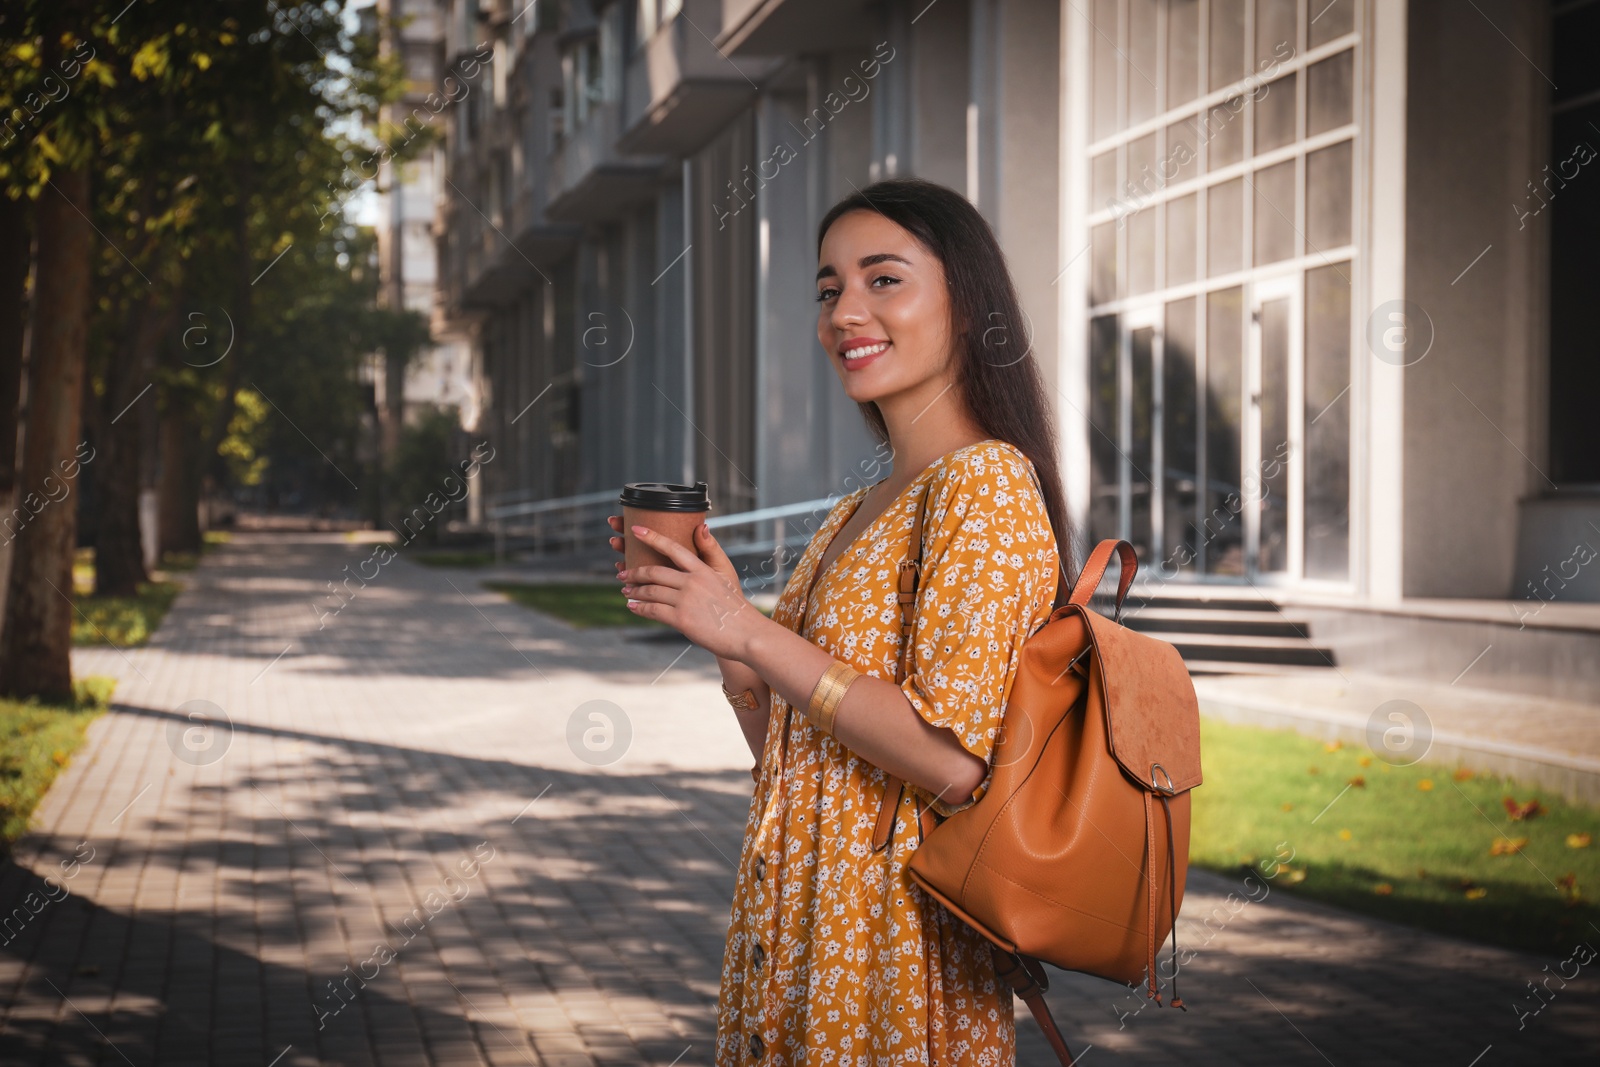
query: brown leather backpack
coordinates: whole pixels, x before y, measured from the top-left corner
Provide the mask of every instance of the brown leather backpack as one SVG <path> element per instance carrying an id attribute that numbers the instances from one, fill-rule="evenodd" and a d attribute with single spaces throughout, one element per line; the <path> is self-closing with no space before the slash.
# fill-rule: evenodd
<path id="1" fill-rule="evenodd" d="M 936 823 L 930 808 L 919 811 L 920 843 L 908 866 L 915 883 L 992 942 L 997 971 L 1025 1001 L 1064 1067 L 1073 1059 L 1042 997 L 1049 981 L 1039 961 L 1132 985 L 1145 976 L 1148 996 L 1160 1003 L 1155 952 L 1174 927 L 1184 892 L 1188 862 L 1191 789 L 1201 784 L 1198 704 L 1188 671 L 1174 646 L 1120 626 L 1121 608 L 1137 569 L 1136 553 L 1125 540 L 1104 540 L 1095 548 L 1070 593 L 1024 646 L 993 753 L 990 786 L 978 802 Z M 910 535 L 918 556 L 899 565 L 902 643 L 896 682 L 909 674 L 923 522 L 920 507 Z M 874 851 L 889 845 L 903 783 L 891 776 L 874 831 Z M 1088 607 L 1115 552 L 1121 563 L 1113 620 Z M 1184 1008 L 1176 988 L 1178 947 L 1173 933 L 1171 1006 Z"/>

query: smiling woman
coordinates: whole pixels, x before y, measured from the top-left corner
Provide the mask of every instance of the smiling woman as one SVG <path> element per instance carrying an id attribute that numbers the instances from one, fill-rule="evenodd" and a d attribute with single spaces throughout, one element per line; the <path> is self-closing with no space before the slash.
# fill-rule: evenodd
<path id="1" fill-rule="evenodd" d="M 669 624 L 717 656 L 731 704 L 757 764 L 722 973 L 716 1064 L 818 1062 L 1010 1065 L 1015 1056 L 1011 989 L 1000 981 L 986 941 L 909 881 L 905 865 L 933 820 L 976 803 L 987 787 L 994 743 L 1023 643 L 1048 616 L 1061 579 L 1057 542 L 1069 544 L 1057 472 L 1054 430 L 1039 370 L 1009 332 L 1023 318 L 997 242 L 982 217 L 960 194 L 921 180 L 877 182 L 832 209 L 819 228 L 817 337 L 844 389 L 895 458 L 891 475 L 840 500 L 808 546 L 769 620 L 744 600 L 733 566 L 703 523 L 689 549 L 636 526 L 633 532 L 673 564 L 619 569 L 631 611 Z M 901 639 L 898 564 L 917 557 L 915 529 L 921 529 L 921 581 L 912 606 L 912 670 L 902 679 L 896 670 Z"/>

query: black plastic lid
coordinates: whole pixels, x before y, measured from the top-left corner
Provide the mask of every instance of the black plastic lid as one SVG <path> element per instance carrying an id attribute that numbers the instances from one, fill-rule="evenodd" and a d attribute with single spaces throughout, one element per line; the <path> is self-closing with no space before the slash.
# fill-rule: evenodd
<path id="1" fill-rule="evenodd" d="M 710 510 L 707 483 L 701 481 L 692 486 L 671 483 L 649 482 L 626 484 L 620 497 L 622 506 L 669 512 L 701 512 Z"/>

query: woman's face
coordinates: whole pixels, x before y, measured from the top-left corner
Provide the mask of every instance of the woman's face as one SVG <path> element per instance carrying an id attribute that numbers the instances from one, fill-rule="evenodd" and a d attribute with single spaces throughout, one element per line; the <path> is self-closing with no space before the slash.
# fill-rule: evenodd
<path id="1" fill-rule="evenodd" d="M 929 391 L 930 398 L 948 385 L 953 367 L 950 358 L 950 302 L 942 265 L 907 230 L 876 212 L 857 209 L 842 216 L 828 229 L 821 246 L 817 291 L 819 304 L 818 337 L 849 397 L 857 402 L 882 401 L 898 395 Z"/>

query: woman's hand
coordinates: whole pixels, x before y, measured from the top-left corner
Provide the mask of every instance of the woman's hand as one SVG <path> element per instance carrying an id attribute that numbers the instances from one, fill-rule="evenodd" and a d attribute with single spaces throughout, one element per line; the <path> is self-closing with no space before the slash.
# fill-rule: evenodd
<path id="1" fill-rule="evenodd" d="M 737 588 L 740 580 L 736 569 L 707 528 L 703 538 L 697 532 L 697 543 L 701 544 L 700 559 Z M 625 553 L 625 539 L 622 535 L 622 516 L 612 515 L 607 517 L 608 526 L 617 534 L 609 538 L 609 545 L 620 554 Z M 625 564 L 619 561 L 614 565 L 619 573 Z"/>
<path id="2" fill-rule="evenodd" d="M 696 553 L 642 525 L 632 529 L 641 542 L 670 559 L 675 566 L 643 565 L 628 571 L 619 568 L 618 577 L 627 583 L 621 589 L 629 598 L 629 608 L 640 615 L 672 626 L 692 642 L 724 659 L 743 660 L 752 637 L 767 620 L 741 593 L 736 570 L 704 522 L 695 530 Z M 612 528 L 620 529 L 620 518 Z"/>

